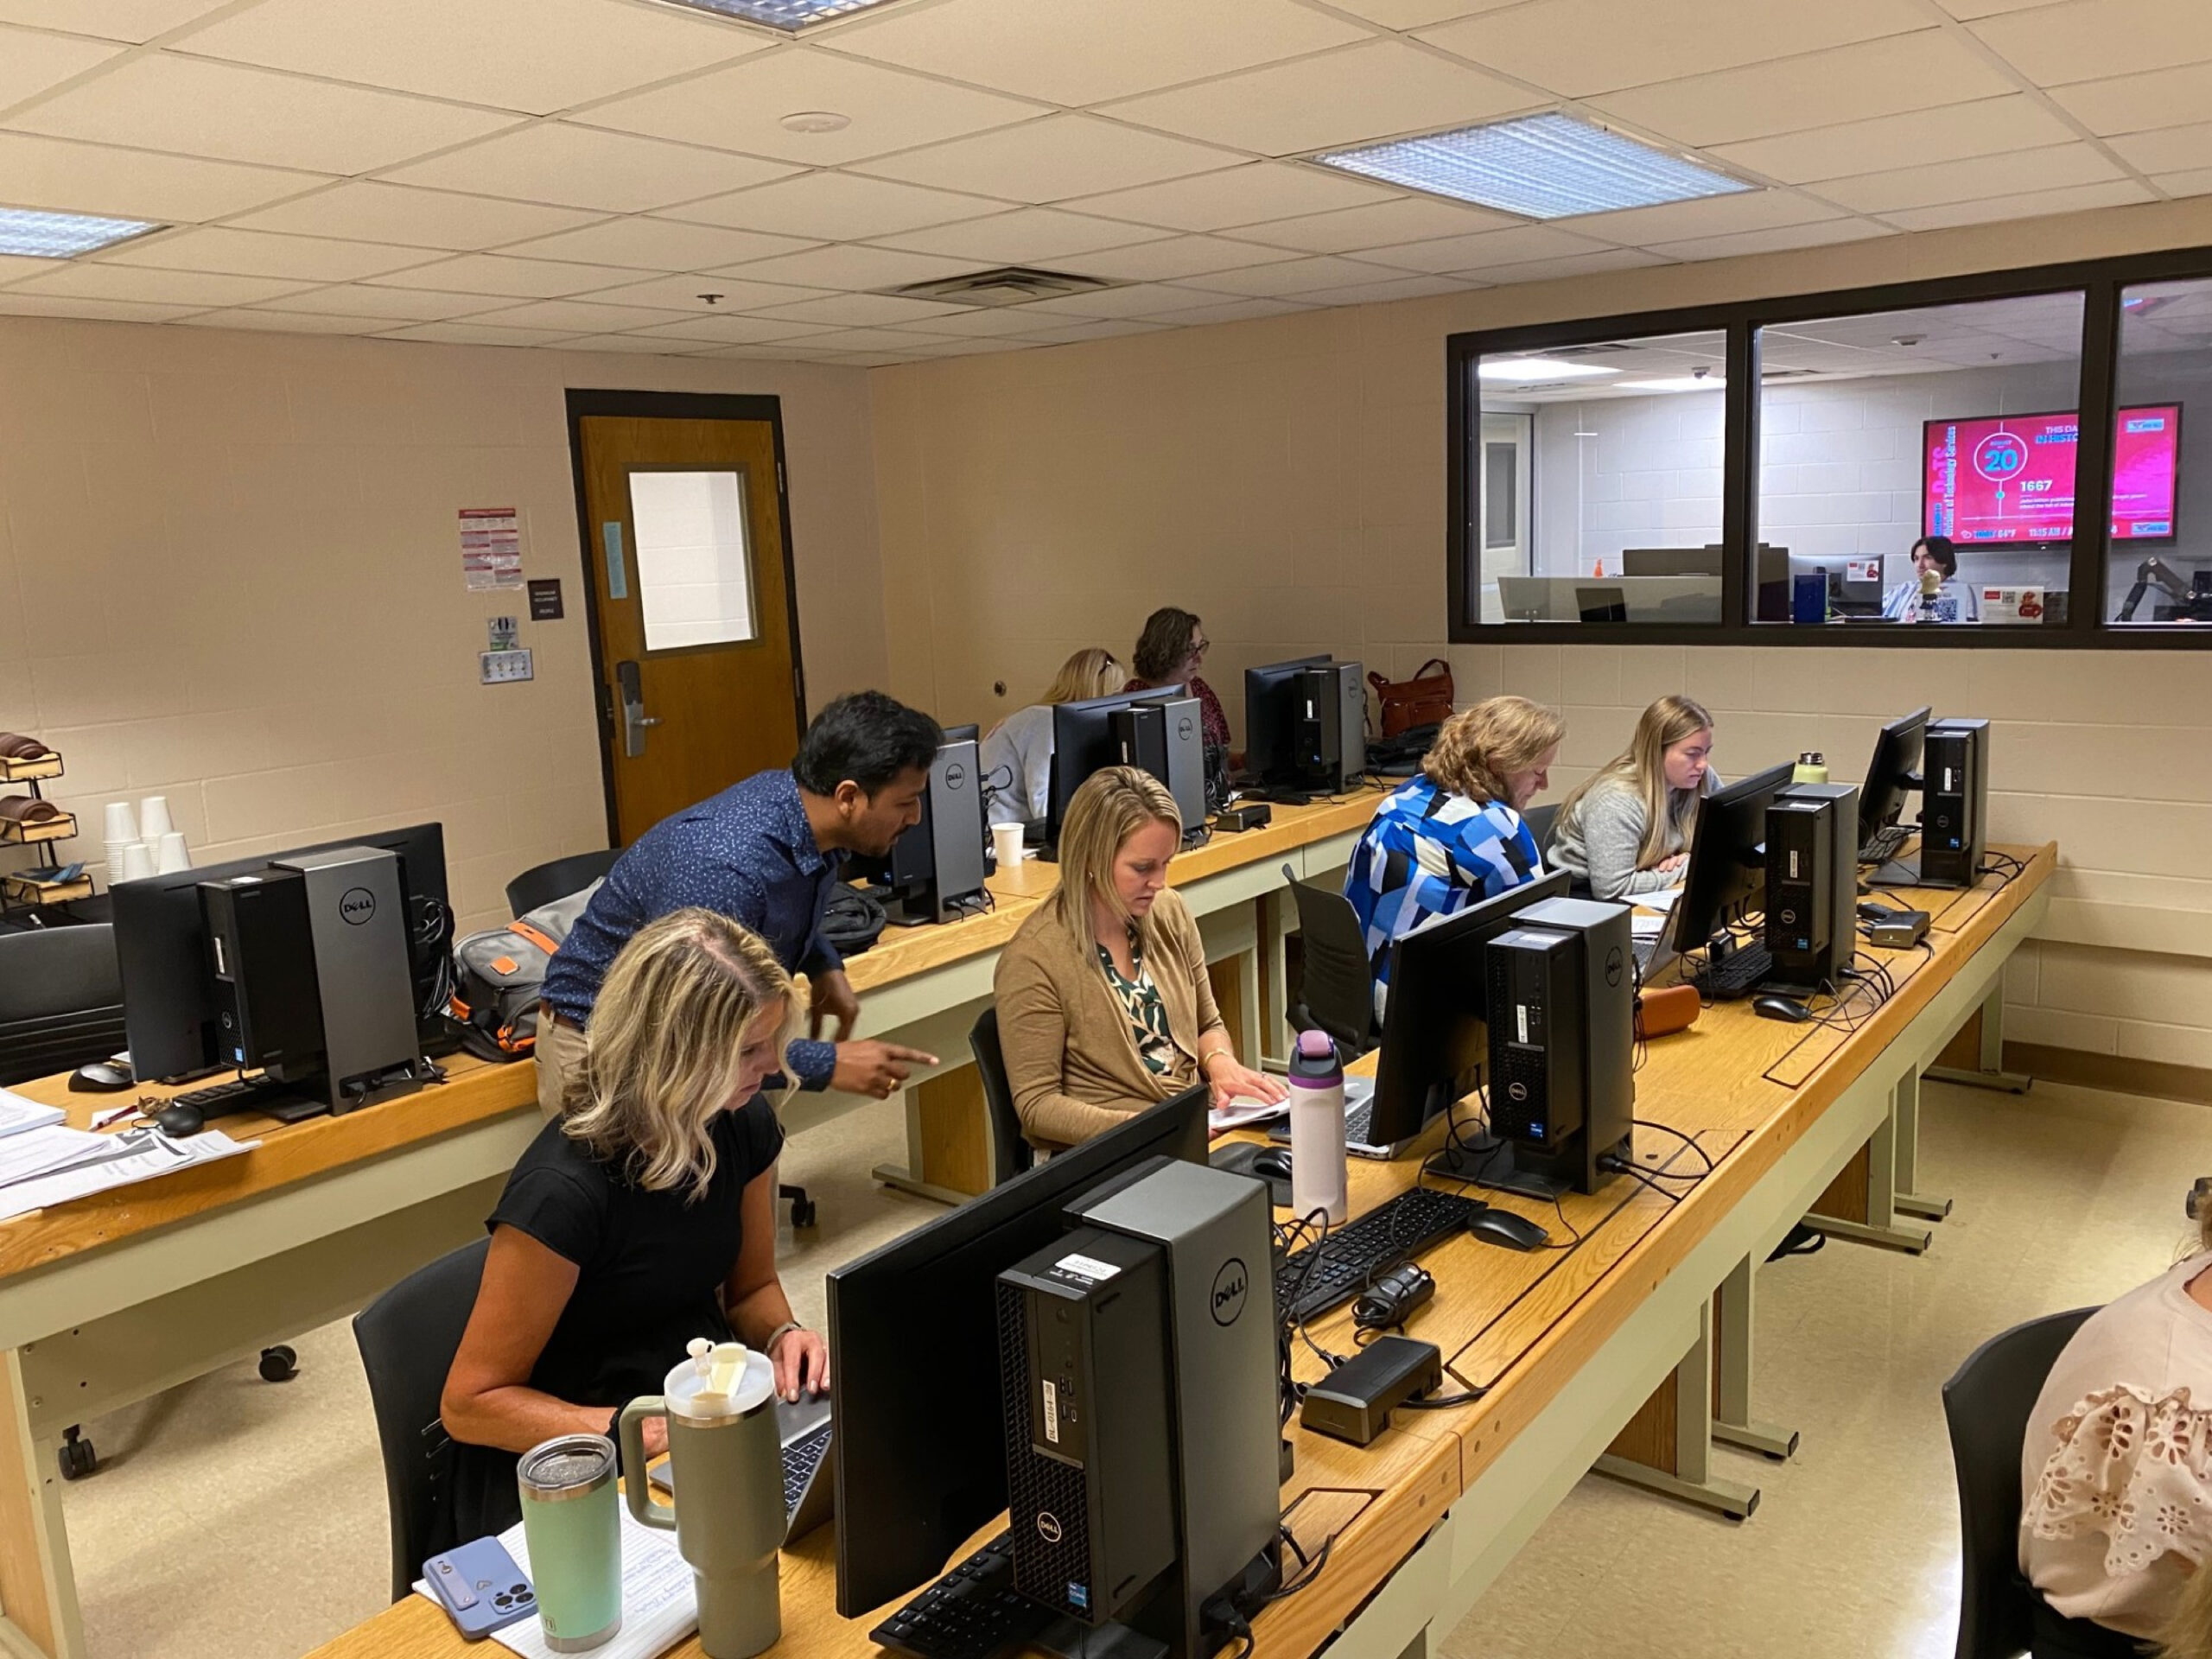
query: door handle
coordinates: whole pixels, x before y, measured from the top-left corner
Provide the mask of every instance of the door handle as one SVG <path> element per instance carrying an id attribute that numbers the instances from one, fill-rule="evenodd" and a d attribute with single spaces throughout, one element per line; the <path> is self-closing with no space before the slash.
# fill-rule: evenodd
<path id="1" fill-rule="evenodd" d="M 632 659 L 617 663 L 617 676 L 620 705 L 624 753 L 626 758 L 641 758 L 645 751 L 645 731 L 662 723 L 660 718 L 645 714 L 639 664 Z"/>

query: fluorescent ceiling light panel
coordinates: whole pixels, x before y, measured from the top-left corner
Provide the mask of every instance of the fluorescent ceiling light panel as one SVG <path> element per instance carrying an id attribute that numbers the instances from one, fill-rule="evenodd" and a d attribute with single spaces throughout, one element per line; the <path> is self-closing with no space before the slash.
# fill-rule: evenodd
<path id="1" fill-rule="evenodd" d="M 1322 164 L 1401 186 L 1539 219 L 1550 219 L 1745 192 L 1755 187 L 1710 168 L 1566 114 L 1552 112 L 1315 156 Z"/>
<path id="2" fill-rule="evenodd" d="M 1557 359 L 1540 357 L 1484 358 L 1478 370 L 1479 378 L 1526 384 L 1537 382 L 1614 374 L 1619 372 L 1610 367 Z"/>
<path id="3" fill-rule="evenodd" d="M 1708 375 L 1687 375 L 1618 383 L 1613 389 L 1639 391 L 1662 393 L 1723 390 L 1726 379 L 1717 374 Z"/>
<path id="4" fill-rule="evenodd" d="M 64 259 L 109 247 L 162 227 L 157 223 L 22 208 L 0 207 L 0 254 Z"/>
<path id="5" fill-rule="evenodd" d="M 758 23 L 793 33 L 812 24 L 885 4 L 886 0 L 668 0 L 671 3 Z"/>

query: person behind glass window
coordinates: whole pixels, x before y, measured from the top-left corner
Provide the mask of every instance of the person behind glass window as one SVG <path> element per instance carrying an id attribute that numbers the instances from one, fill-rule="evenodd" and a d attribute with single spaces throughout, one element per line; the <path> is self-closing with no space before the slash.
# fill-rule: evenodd
<path id="1" fill-rule="evenodd" d="M 1892 588 L 1885 596 L 1882 613 L 1885 620 L 1902 622 L 1977 623 L 1980 620 L 1977 594 L 1972 584 L 1959 581 L 1957 551 L 1950 537 L 1930 535 L 1914 543 L 1910 555 L 1914 575 Z M 1933 598 L 1923 597 L 1923 577 L 1931 571 L 1939 577 L 1939 585 Z"/>

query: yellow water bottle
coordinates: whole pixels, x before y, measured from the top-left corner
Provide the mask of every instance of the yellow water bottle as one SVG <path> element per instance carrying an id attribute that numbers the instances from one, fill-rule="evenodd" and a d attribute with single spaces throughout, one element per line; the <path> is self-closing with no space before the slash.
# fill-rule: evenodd
<path id="1" fill-rule="evenodd" d="M 1821 752 L 1802 752 L 1793 769 L 1792 783 L 1801 785 L 1826 785 L 1828 781 L 1828 769 Z"/>

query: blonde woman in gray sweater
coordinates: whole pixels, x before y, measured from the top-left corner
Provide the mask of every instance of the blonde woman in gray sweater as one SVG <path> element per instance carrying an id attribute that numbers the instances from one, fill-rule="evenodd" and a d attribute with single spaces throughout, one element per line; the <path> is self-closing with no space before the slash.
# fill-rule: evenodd
<path id="1" fill-rule="evenodd" d="M 1669 695 L 1653 702 L 1640 717 L 1630 747 L 1570 793 L 1559 813 L 1548 856 L 1602 899 L 1617 899 L 1679 886 L 1698 804 L 1721 785 L 1709 762 L 1713 741 L 1712 716 L 1701 705 L 1685 696 Z"/>

